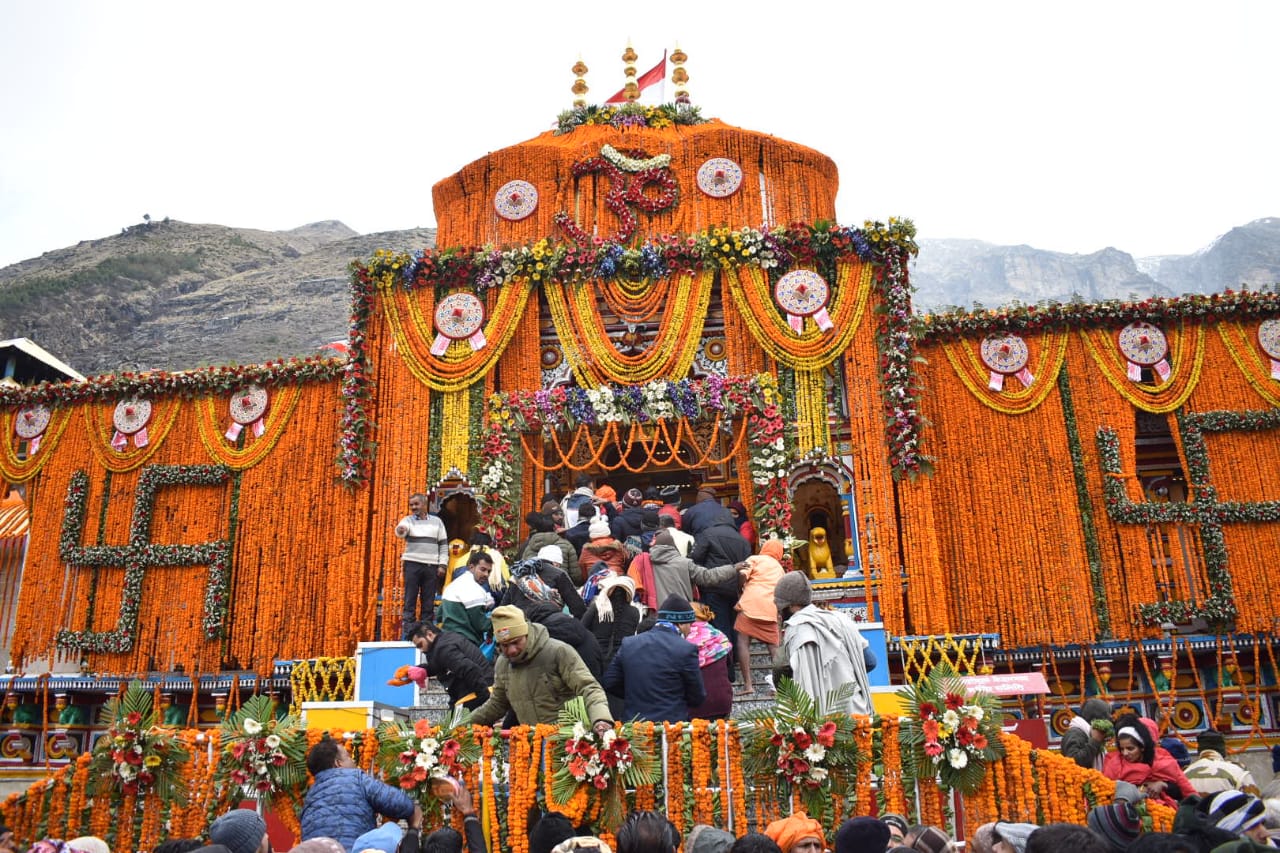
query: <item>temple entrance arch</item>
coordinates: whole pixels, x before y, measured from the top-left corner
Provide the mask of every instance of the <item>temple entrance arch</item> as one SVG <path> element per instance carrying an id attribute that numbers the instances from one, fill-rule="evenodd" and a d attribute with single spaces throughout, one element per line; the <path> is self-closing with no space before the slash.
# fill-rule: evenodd
<path id="1" fill-rule="evenodd" d="M 800 552 L 799 566 L 815 577 L 840 577 L 850 570 L 861 570 L 859 550 L 857 546 L 856 512 L 850 486 L 852 481 L 851 472 L 839 459 L 826 458 L 802 463 L 794 468 L 790 480 L 790 488 L 793 502 L 792 535 L 811 544 Z M 820 567 L 816 574 L 810 570 L 809 553 L 821 551 L 824 544 L 829 549 L 833 574 L 824 573 Z M 815 542 L 814 530 L 820 528 L 825 532 L 825 542 Z"/>

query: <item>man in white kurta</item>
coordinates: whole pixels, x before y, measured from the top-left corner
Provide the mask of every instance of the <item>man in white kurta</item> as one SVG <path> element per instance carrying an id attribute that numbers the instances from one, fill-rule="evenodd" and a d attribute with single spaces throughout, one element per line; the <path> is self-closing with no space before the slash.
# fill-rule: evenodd
<path id="1" fill-rule="evenodd" d="M 868 715 L 872 714 L 866 653 L 870 643 L 860 634 L 850 619 L 836 612 L 821 609 L 811 604 L 811 589 L 808 578 L 802 572 L 790 571 L 778 581 L 773 594 L 782 626 L 782 649 L 795 682 L 811 696 L 824 714 L 837 711 Z M 855 687 L 845 702 L 837 707 L 825 707 L 828 694 L 846 682 Z"/>

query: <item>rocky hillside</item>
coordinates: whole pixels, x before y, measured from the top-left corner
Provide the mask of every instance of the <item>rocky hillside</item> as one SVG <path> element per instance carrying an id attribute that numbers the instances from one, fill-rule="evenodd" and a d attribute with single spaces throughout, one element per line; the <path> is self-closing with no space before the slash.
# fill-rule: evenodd
<path id="1" fill-rule="evenodd" d="M 352 259 L 369 257 L 375 249 L 411 250 L 435 245 L 433 228 L 359 235 L 338 221 L 319 222 L 281 233 L 167 221 L 137 225 L 113 236 L 80 244 L 0 269 L 0 338 L 30 337 L 84 374 L 130 369 L 184 369 L 208 364 L 255 363 L 278 357 L 310 354 L 325 343 L 346 337 L 348 318 L 347 266 Z M 1193 255 L 1137 259 L 1113 247 L 1082 256 L 960 239 L 924 239 L 913 269 L 917 310 L 1051 301 L 1124 299 L 1271 286 L 1280 281 L 1280 218 L 1267 218 L 1237 227 Z"/>
<path id="2" fill-rule="evenodd" d="M 912 268 L 916 308 L 924 311 L 950 306 L 970 308 L 976 303 L 991 307 L 1016 302 L 1127 299 L 1268 287 L 1280 281 L 1280 218 L 1265 218 L 1233 229 L 1193 255 L 1137 258 L 1112 247 L 1087 255 L 1058 253 L 1025 246 L 1001 246 L 971 239 L 920 240 L 921 251 Z"/>
<path id="3" fill-rule="evenodd" d="M 0 338 L 30 337 L 86 375 L 123 369 L 185 369 L 209 364 L 256 363 L 279 357 L 310 354 L 325 343 L 346 337 L 349 312 L 347 265 L 354 258 L 368 257 L 376 248 L 413 249 L 434 245 L 434 228 L 361 235 L 339 222 L 319 222 L 281 233 L 167 221 L 134 226 L 108 238 L 89 241 L 0 269 Z"/>

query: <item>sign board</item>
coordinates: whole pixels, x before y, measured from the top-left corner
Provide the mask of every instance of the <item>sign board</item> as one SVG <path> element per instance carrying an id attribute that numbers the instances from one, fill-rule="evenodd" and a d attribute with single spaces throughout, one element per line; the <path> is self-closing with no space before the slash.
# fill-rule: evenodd
<path id="1" fill-rule="evenodd" d="M 1011 673 L 989 675 L 967 676 L 960 678 L 967 689 L 982 691 L 997 696 L 1014 696 L 1049 693 L 1049 686 L 1041 673 Z"/>

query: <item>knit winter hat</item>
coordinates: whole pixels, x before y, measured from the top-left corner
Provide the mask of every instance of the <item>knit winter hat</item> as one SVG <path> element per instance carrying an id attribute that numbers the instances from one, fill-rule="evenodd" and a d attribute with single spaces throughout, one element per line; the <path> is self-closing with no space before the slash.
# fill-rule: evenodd
<path id="1" fill-rule="evenodd" d="M 518 607 L 511 605 L 506 605 L 496 608 L 491 615 L 491 623 L 495 642 L 505 642 L 527 636 L 529 629 L 524 613 Z"/>
<path id="2" fill-rule="evenodd" d="M 395 853 L 404 833 L 397 823 L 388 820 L 378 827 L 357 837 L 351 848 L 353 853 L 364 853 L 364 851 L 374 851 L 374 853 Z"/>
<path id="3" fill-rule="evenodd" d="M 1127 802 L 1116 802 L 1109 805 L 1100 805 L 1090 810 L 1087 817 L 1088 827 L 1107 843 L 1113 850 L 1122 851 L 1142 833 L 1141 819 L 1135 809 Z"/>
<path id="4" fill-rule="evenodd" d="M 564 559 L 562 550 L 556 545 L 547 545 L 541 547 L 537 553 L 537 558 L 544 561 L 552 563 L 558 566 L 562 565 Z"/>
<path id="5" fill-rule="evenodd" d="M 665 545 L 674 546 L 674 539 L 669 530 L 661 530 L 655 534 L 652 541 L 651 545 Z"/>
<path id="6" fill-rule="evenodd" d="M 867 816 L 860 816 L 844 822 L 836 833 L 835 840 L 835 853 L 883 853 L 889 842 L 891 836 L 889 827 L 882 820 Z"/>
<path id="7" fill-rule="evenodd" d="M 695 621 L 695 614 L 687 599 L 675 593 L 671 593 L 661 604 L 658 611 L 658 620 L 669 622 L 674 624 L 691 623 Z"/>
<path id="8" fill-rule="evenodd" d="M 789 606 L 805 607 L 811 603 L 811 590 L 808 579 L 801 571 L 791 571 L 786 573 L 778 581 L 774 590 L 774 603 L 779 609 Z"/>
<path id="9" fill-rule="evenodd" d="M 217 818 L 209 827 L 208 831 L 211 842 L 225 846 L 233 853 L 255 853 L 267 831 L 266 825 L 262 817 L 255 811 L 247 809 L 234 809 Z"/>
<path id="10" fill-rule="evenodd" d="M 589 538 L 593 539 L 610 537 L 611 533 L 608 521 L 602 518 L 598 518 L 590 523 L 588 529 Z"/>
<path id="11" fill-rule="evenodd" d="M 1220 792 L 1212 797 L 1208 810 L 1208 818 L 1219 828 L 1240 835 L 1263 821 L 1265 817 L 1265 805 L 1259 798 L 1234 790 Z"/>
<path id="12" fill-rule="evenodd" d="M 640 506 L 643 500 L 643 493 L 637 488 L 633 488 L 624 493 L 622 501 L 625 506 L 632 507 L 636 507 Z"/>
<path id="13" fill-rule="evenodd" d="M 901 832 L 904 837 L 910 827 L 910 825 L 905 817 L 899 814 L 886 812 L 879 815 L 879 819 L 887 825 L 891 827 L 897 827 Z"/>
<path id="14" fill-rule="evenodd" d="M 726 853 L 735 841 L 735 837 L 727 831 L 704 824 L 697 824 L 692 829 L 685 841 L 684 848 L 687 853 Z"/>

